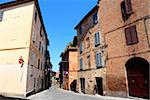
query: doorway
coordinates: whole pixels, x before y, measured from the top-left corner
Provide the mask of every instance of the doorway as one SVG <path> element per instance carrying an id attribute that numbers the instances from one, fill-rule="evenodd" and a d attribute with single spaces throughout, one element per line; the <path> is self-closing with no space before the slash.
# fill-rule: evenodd
<path id="1" fill-rule="evenodd" d="M 103 89 L 102 78 L 100 77 L 96 77 L 96 93 L 100 94 L 98 95 L 103 95 Z"/>
<path id="2" fill-rule="evenodd" d="M 137 57 L 133 58 L 132 58 L 127 61 L 126 65 L 127 75 L 128 81 L 129 95 L 132 96 L 144 98 L 148 99 L 149 97 L 149 65 L 148 61 L 145 60 L 145 59 Z"/>
<path id="3" fill-rule="evenodd" d="M 85 78 L 80 78 L 81 88 L 81 92 L 85 93 Z"/>
<path id="4" fill-rule="evenodd" d="M 70 86 L 71 90 L 72 91 L 76 92 L 76 90 L 77 80 L 73 80 L 73 81 Z"/>

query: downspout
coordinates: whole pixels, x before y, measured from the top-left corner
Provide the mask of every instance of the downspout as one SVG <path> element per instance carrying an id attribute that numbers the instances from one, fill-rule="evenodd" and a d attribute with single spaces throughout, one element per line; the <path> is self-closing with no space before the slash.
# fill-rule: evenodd
<path id="1" fill-rule="evenodd" d="M 150 41 L 148 37 L 148 33 L 146 25 L 146 20 L 149 19 L 150 19 L 150 16 L 148 16 L 144 18 L 144 26 L 146 34 L 148 45 L 150 49 Z"/>

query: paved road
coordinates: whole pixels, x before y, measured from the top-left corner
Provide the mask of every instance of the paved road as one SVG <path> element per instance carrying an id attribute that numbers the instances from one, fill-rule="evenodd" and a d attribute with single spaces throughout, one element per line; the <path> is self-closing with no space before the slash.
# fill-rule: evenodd
<path id="1" fill-rule="evenodd" d="M 50 90 L 46 90 L 40 93 L 38 93 L 29 97 L 28 98 L 28 99 L 33 100 L 134 100 L 132 99 L 118 98 L 110 97 L 104 96 L 106 97 L 102 96 L 98 96 L 90 95 L 80 94 L 69 91 L 67 91 L 59 89 L 53 88 L 48 89 Z"/>

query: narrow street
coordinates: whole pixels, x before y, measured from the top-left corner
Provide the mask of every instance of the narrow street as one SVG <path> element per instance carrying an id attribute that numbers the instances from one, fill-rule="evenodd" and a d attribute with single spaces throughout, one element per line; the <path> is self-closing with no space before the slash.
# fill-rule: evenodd
<path id="1" fill-rule="evenodd" d="M 103 96 L 95 95 L 97 96 L 92 95 L 80 94 L 69 91 L 67 91 L 60 89 L 56 88 L 52 87 L 54 88 L 50 88 L 49 90 L 46 90 L 42 92 L 38 93 L 27 98 L 27 99 L 34 100 L 133 100 L 135 99 L 120 98 L 116 97 L 118 98 L 114 97 Z"/>

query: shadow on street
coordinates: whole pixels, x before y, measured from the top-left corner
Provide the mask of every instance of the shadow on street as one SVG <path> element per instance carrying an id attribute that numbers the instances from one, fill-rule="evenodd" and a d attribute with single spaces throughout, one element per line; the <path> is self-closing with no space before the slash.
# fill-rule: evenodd
<path id="1" fill-rule="evenodd" d="M 28 99 L 15 98 L 8 97 L 0 96 L 0 100 L 30 100 Z"/>

